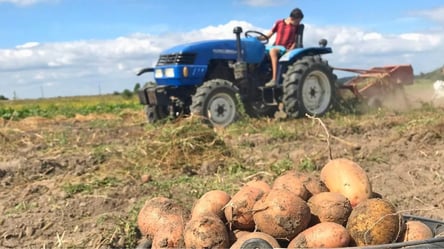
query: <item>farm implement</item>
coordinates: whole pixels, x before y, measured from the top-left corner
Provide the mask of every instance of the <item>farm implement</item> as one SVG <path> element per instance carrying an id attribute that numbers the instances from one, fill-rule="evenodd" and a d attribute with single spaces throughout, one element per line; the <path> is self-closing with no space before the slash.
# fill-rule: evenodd
<path id="1" fill-rule="evenodd" d="M 359 99 L 366 102 L 370 107 L 380 107 L 385 99 L 391 95 L 398 93 L 401 93 L 405 99 L 404 85 L 411 85 L 414 81 L 413 69 L 411 65 L 389 65 L 391 66 L 375 67 L 368 69 L 339 68 L 334 67 L 335 70 L 345 71 L 355 73 L 358 75 L 339 84 L 338 88 L 349 90 Z"/>

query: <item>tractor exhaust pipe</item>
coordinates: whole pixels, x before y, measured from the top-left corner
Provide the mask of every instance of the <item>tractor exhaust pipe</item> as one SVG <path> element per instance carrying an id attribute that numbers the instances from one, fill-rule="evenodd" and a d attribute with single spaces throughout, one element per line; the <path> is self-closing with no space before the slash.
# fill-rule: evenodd
<path id="1" fill-rule="evenodd" d="M 237 62 L 243 62 L 242 49 L 241 40 L 240 36 L 243 31 L 241 27 L 238 26 L 233 29 L 233 33 L 236 35 L 237 53 Z"/>
<path id="2" fill-rule="evenodd" d="M 247 76 L 247 65 L 243 57 L 242 50 L 241 37 L 240 37 L 242 32 L 243 32 L 242 28 L 238 26 L 233 29 L 233 33 L 236 35 L 237 55 L 237 59 L 236 63 L 233 64 L 234 77 L 236 80 L 240 80 L 246 78 Z"/>

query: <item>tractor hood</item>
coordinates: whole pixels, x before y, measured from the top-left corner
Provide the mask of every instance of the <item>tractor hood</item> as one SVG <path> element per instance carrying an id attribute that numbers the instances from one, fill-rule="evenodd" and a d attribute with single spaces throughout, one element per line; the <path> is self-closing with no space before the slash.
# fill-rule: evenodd
<path id="1" fill-rule="evenodd" d="M 227 39 L 225 40 L 210 40 L 188 43 L 172 47 L 162 52 L 161 55 L 184 54 L 193 54 L 195 57 L 194 64 L 208 65 L 209 60 L 219 59 L 228 60 L 237 60 L 237 47 L 235 39 Z M 261 62 L 265 54 L 265 45 L 255 38 L 245 38 L 241 40 L 243 59 L 248 63 L 257 63 Z"/>

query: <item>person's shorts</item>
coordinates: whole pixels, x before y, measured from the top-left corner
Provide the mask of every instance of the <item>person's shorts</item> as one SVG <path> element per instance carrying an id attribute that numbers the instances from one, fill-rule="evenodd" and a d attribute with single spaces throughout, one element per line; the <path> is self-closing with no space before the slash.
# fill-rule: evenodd
<path id="1" fill-rule="evenodd" d="M 267 54 L 271 49 L 276 48 L 278 48 L 280 51 L 280 55 L 286 54 L 284 53 L 288 50 L 283 46 L 279 45 L 267 45 L 266 48 Z"/>

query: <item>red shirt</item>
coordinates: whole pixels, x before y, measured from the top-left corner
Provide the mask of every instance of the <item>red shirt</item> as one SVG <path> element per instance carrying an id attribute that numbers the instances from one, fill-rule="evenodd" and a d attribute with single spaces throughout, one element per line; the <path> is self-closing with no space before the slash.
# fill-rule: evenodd
<path id="1" fill-rule="evenodd" d="M 272 32 L 277 34 L 276 35 L 275 45 L 279 45 L 283 46 L 288 49 L 295 43 L 296 39 L 297 30 L 297 26 L 291 24 L 287 24 L 284 19 L 276 21 L 276 22 L 272 28 Z"/>

